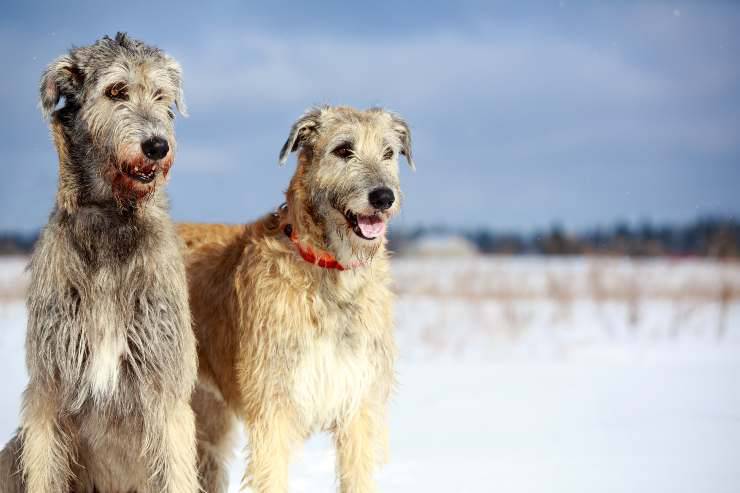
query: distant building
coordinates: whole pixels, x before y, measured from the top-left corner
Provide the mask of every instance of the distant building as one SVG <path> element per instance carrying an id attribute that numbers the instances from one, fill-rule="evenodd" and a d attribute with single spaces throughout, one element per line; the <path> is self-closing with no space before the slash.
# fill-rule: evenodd
<path id="1" fill-rule="evenodd" d="M 475 244 L 469 240 L 461 236 L 455 235 L 441 235 L 427 235 L 406 243 L 400 253 L 404 255 L 417 256 L 437 257 L 441 256 L 454 257 L 468 257 L 477 255 L 479 253 Z"/>

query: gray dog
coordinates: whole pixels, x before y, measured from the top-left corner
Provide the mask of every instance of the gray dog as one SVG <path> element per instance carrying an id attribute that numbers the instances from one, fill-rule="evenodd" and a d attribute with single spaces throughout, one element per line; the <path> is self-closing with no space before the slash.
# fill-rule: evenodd
<path id="1" fill-rule="evenodd" d="M 74 49 L 51 64 L 41 79 L 41 108 L 49 119 L 59 158 L 59 187 L 54 210 L 33 255 L 28 300 L 27 364 L 30 380 L 23 399 L 21 432 L 0 455 L 0 491 L 41 493 L 144 492 L 192 493 L 198 491 L 196 463 L 194 418 L 188 402 L 196 376 L 195 342 L 190 323 L 185 272 L 163 189 L 174 155 L 173 107 L 183 112 L 179 65 L 163 52 L 119 33 L 114 39 L 106 37 L 89 46 Z"/>

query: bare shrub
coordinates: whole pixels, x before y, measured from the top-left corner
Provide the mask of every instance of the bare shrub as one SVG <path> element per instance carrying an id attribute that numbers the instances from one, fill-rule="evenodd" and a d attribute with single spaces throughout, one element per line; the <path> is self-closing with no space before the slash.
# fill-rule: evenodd
<path id="1" fill-rule="evenodd" d="M 567 278 L 566 275 L 558 275 L 553 272 L 546 272 L 546 291 L 553 302 L 554 309 L 552 317 L 552 321 L 556 323 L 565 321 L 571 318 L 572 314 L 572 306 L 575 296 L 573 291 L 572 280 Z"/>

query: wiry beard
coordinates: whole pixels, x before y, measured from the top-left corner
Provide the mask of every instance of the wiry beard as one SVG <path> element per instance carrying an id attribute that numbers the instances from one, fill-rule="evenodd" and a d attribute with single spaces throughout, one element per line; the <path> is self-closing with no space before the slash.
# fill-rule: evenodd
<path id="1" fill-rule="evenodd" d="M 118 203 L 125 206 L 143 205 L 155 195 L 159 186 L 166 178 L 175 156 L 171 152 L 166 159 L 159 161 L 152 161 L 140 156 L 136 156 L 132 159 L 112 163 L 108 167 L 109 176 L 105 177 L 109 180 L 114 199 Z"/>

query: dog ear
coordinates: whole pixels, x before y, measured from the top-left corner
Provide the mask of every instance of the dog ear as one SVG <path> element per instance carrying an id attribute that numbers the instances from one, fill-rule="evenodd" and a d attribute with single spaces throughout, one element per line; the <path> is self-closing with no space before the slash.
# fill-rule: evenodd
<path id="1" fill-rule="evenodd" d="M 69 55 L 65 55 L 58 58 L 48 66 L 41 78 L 40 91 L 40 107 L 45 118 L 49 118 L 53 112 L 62 97 L 66 100 L 75 99 L 82 89 L 85 77 L 83 71 Z"/>
<path id="2" fill-rule="evenodd" d="M 167 69 L 171 83 L 175 89 L 175 98 L 174 103 L 177 110 L 182 116 L 186 117 L 188 116 L 182 84 L 182 71 L 181 67 L 177 61 L 167 55 Z"/>
<path id="3" fill-rule="evenodd" d="M 392 114 L 393 130 L 398 134 L 401 144 L 401 148 L 400 153 L 405 156 L 408 163 L 412 170 L 415 170 L 415 165 L 412 153 L 412 142 L 410 129 L 407 123 L 402 118 L 397 115 Z"/>
<path id="4" fill-rule="evenodd" d="M 282 165 L 287 161 L 289 154 L 298 150 L 300 146 L 309 142 L 311 137 L 318 131 L 321 109 L 317 108 L 307 112 L 294 123 L 287 139 L 280 152 L 279 159 L 279 164 Z"/>
<path id="5" fill-rule="evenodd" d="M 175 101 L 175 106 L 178 111 L 181 115 L 185 117 L 189 116 L 188 114 L 187 107 L 185 102 L 183 90 L 180 84 L 177 91 Z"/>

